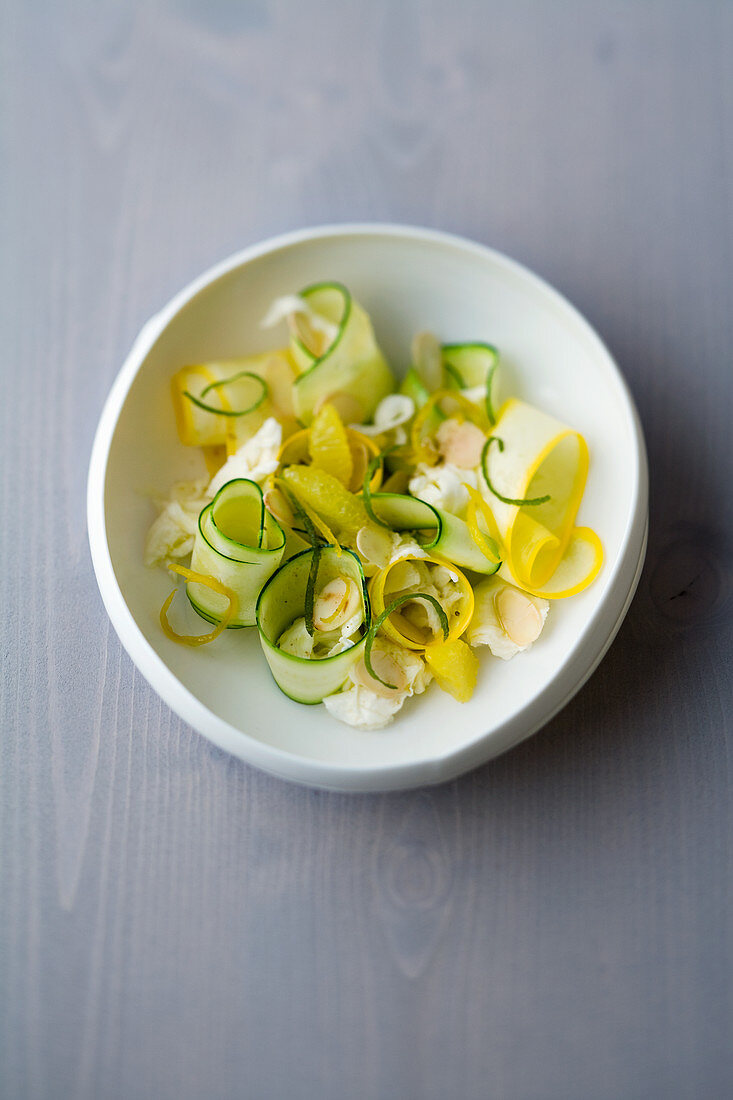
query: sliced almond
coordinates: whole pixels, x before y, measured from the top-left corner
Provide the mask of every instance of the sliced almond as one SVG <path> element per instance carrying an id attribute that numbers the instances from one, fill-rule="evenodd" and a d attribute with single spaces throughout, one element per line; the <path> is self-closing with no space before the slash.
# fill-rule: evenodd
<path id="1" fill-rule="evenodd" d="M 533 643 L 540 635 L 543 625 L 543 619 L 537 607 L 530 597 L 513 587 L 505 587 L 496 594 L 494 601 L 497 615 L 506 634 L 518 647 L 523 648 Z"/>
<path id="2" fill-rule="evenodd" d="M 360 596 L 357 586 L 350 578 L 336 577 L 323 588 L 314 602 L 313 615 L 313 622 L 317 630 L 326 631 L 337 629 L 349 620 L 359 610 Z"/>
<path id="3" fill-rule="evenodd" d="M 349 436 L 349 445 L 353 464 L 350 488 L 352 492 L 360 492 L 362 488 L 364 479 L 368 465 L 370 455 L 365 444 Z"/>
<path id="4" fill-rule="evenodd" d="M 389 562 L 393 547 L 393 542 L 390 532 L 383 528 L 371 525 L 360 528 L 356 536 L 356 548 L 361 557 L 366 561 L 374 564 L 384 569 Z"/>
<path id="5" fill-rule="evenodd" d="M 373 437 L 394 431 L 411 420 L 415 413 L 415 403 L 409 396 L 401 394 L 390 394 L 381 401 L 374 413 L 373 423 L 368 425 L 358 424 L 350 425 L 366 435 Z"/>
<path id="6" fill-rule="evenodd" d="M 345 606 L 348 596 L 348 585 L 345 578 L 335 578 L 323 588 L 314 602 L 313 619 L 315 627 L 320 630 L 329 630 L 334 628 L 335 622 L 339 617 Z"/>
<path id="7" fill-rule="evenodd" d="M 415 404 L 411 397 L 403 394 L 390 394 L 381 401 L 374 413 L 374 423 L 383 431 L 390 431 L 407 422 L 415 415 Z"/>
<path id="8" fill-rule="evenodd" d="M 295 524 L 295 516 L 289 503 L 280 489 L 275 487 L 265 490 L 263 495 L 264 505 L 267 510 L 279 523 L 292 528 Z"/>
<path id="9" fill-rule="evenodd" d="M 390 654 L 375 646 L 371 653 L 371 665 L 375 672 L 386 683 L 381 683 L 370 674 L 366 667 L 363 656 L 351 671 L 351 676 L 355 683 L 384 698 L 392 698 L 399 692 L 403 692 L 407 689 L 408 679 L 407 674 Z M 393 688 L 387 687 L 386 684 L 392 684 Z"/>

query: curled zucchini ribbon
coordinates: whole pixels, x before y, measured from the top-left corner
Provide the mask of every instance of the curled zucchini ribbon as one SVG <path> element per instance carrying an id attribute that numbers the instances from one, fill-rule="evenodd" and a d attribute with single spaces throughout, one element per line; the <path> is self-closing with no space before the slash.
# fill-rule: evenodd
<path id="1" fill-rule="evenodd" d="M 353 646 L 337 654 L 322 658 L 302 658 L 280 649 L 277 643 L 283 632 L 297 619 L 305 615 L 308 591 L 312 600 L 314 584 L 322 587 L 338 577 L 345 577 L 355 582 L 361 595 L 365 629 L 369 628 L 371 620 L 370 603 L 361 563 L 356 555 L 345 549 L 339 556 L 332 546 L 305 550 L 286 561 L 264 586 L 257 602 L 256 620 L 263 651 L 273 676 L 280 689 L 294 701 L 309 704 L 318 703 L 341 688 L 365 649 L 366 634 Z M 314 562 L 316 578 L 313 582 Z"/>
<path id="2" fill-rule="evenodd" d="M 336 326 L 336 333 L 324 349 L 310 337 L 304 321 L 302 332 L 292 335 L 290 353 L 299 373 L 293 388 L 293 401 L 296 415 L 306 426 L 310 423 L 318 406 L 337 395 L 351 402 L 349 420 L 368 422 L 380 401 L 394 390 L 395 380 L 377 344 L 369 316 L 342 284 L 325 282 L 313 285 L 301 291 L 300 296 L 316 314 Z"/>
<path id="3" fill-rule="evenodd" d="M 457 344 L 444 344 L 441 349 L 443 366 L 446 373 L 460 389 L 474 389 L 482 386 L 484 393 L 484 406 L 489 423 L 494 424 L 496 419 L 494 409 L 494 386 L 498 364 L 498 350 L 492 345 L 480 342 Z"/>
<path id="4" fill-rule="evenodd" d="M 453 563 L 438 556 L 412 557 L 408 554 L 391 563 L 372 578 L 369 588 L 375 620 L 391 640 L 408 649 L 415 650 L 424 650 L 432 644 L 399 610 L 400 605 L 419 598 L 436 605 L 435 598 L 418 590 L 391 602 L 388 589 L 391 571 L 397 566 L 409 560 L 444 567 L 452 573 L 461 591 L 461 604 L 448 620 L 440 604 L 437 609 L 443 635 L 443 642 L 453 641 L 459 638 L 470 622 L 474 608 L 473 589 L 465 576 Z"/>
<path id="5" fill-rule="evenodd" d="M 478 543 L 468 524 L 459 518 L 417 498 L 406 495 L 390 493 L 371 493 L 370 498 L 370 508 L 376 520 L 396 532 L 417 531 L 421 547 L 427 552 L 436 554 L 457 566 L 490 576 L 500 568 L 501 560 L 492 532 L 484 537 L 483 545 Z"/>
<path id="6" fill-rule="evenodd" d="M 581 591 L 595 579 L 602 565 L 603 555 L 601 544 L 594 532 L 574 525 L 586 482 L 589 459 L 587 444 L 581 435 L 544 413 L 514 398 L 507 402 L 499 412 L 494 431 L 503 445 L 489 446 L 488 441 L 484 453 L 484 480 L 491 497 L 491 508 L 485 510 L 493 515 L 504 560 L 501 573 L 505 579 L 529 592 L 549 599 L 566 597 Z"/>
<path id="7" fill-rule="evenodd" d="M 194 572 L 214 578 L 236 594 L 238 607 L 227 626 L 234 628 L 254 625 L 256 600 L 264 584 L 280 565 L 285 547 L 285 534 L 277 522 L 265 508 L 260 487 L 254 482 L 244 479 L 236 479 L 225 484 L 212 501 L 200 514 L 193 550 L 191 566 Z M 220 593 L 192 578 L 187 585 L 187 595 L 196 612 L 209 622 L 218 623 L 227 610 L 226 601 Z"/>

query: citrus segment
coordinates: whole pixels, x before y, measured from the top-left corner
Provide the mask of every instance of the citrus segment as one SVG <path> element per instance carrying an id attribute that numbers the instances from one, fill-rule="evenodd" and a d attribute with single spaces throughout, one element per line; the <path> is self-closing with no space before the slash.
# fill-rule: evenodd
<path id="1" fill-rule="evenodd" d="M 290 487 L 298 500 L 317 512 L 329 527 L 334 529 L 337 533 L 355 537 L 357 531 L 368 523 L 367 513 L 361 500 L 346 489 L 336 477 L 329 473 L 311 466 L 296 466 L 288 466 L 282 473 L 283 479 Z"/>
<path id="2" fill-rule="evenodd" d="M 460 702 L 466 702 L 471 698 L 477 681 L 479 662 L 469 645 L 459 639 L 455 639 L 427 647 L 424 654 L 427 663 L 441 689 L 449 693 Z"/>
<path id="3" fill-rule="evenodd" d="M 345 427 L 335 407 L 329 403 L 325 403 L 319 410 L 310 427 L 308 445 L 313 467 L 321 470 L 337 478 L 345 488 L 349 485 L 353 471 L 353 459 Z"/>

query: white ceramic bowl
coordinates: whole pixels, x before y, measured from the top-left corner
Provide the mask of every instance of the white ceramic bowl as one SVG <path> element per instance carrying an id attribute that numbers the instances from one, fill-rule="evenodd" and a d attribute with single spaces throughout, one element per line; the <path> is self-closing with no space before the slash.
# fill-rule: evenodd
<path id="1" fill-rule="evenodd" d="M 102 597 L 117 633 L 138 668 L 173 710 L 218 746 L 260 768 L 295 782 L 339 790 L 388 790 L 441 782 L 488 760 L 539 729 L 574 695 L 604 655 L 629 606 L 644 560 L 647 523 L 647 467 L 640 423 L 627 389 L 609 353 L 589 325 L 564 298 L 525 268 L 486 247 L 438 232 L 393 226 L 349 225 L 307 230 L 279 237 L 240 252 L 195 280 L 143 327 L 114 384 L 102 414 L 93 448 L 88 485 L 88 524 L 93 561 Z M 274 335 L 257 324 L 274 297 L 326 278 L 343 281 L 372 316 L 379 342 L 397 372 L 404 371 L 412 334 L 428 327 L 445 341 L 488 340 L 501 348 L 501 390 L 519 395 L 581 431 L 590 443 L 591 469 L 579 521 L 597 529 L 607 557 L 600 578 L 584 593 L 553 605 L 545 632 L 532 650 L 505 664 L 482 649 L 479 683 L 473 699 L 462 706 L 433 686 L 426 695 L 408 701 L 392 725 L 381 731 L 363 732 L 338 723 L 320 706 L 304 707 L 285 698 L 271 680 L 255 630 L 228 632 L 212 646 L 194 650 L 169 642 L 160 629 L 158 613 L 172 582 L 161 570 L 146 569 L 141 561 L 145 533 L 155 514 L 149 492 L 166 493 L 173 481 L 203 473 L 199 453 L 178 443 L 170 401 L 169 378 L 184 363 L 239 355 L 273 346 Z"/>

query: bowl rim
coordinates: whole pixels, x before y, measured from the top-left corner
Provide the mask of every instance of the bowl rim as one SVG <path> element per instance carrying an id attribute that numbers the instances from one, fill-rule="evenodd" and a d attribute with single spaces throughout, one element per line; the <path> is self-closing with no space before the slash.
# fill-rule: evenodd
<path id="1" fill-rule="evenodd" d="M 569 702 L 594 671 L 609 648 L 630 606 L 645 561 L 648 527 L 648 465 L 641 422 L 626 381 L 608 348 L 586 318 L 556 289 L 524 265 L 487 245 L 441 230 L 392 223 L 358 222 L 320 225 L 276 235 L 232 253 L 189 282 L 141 327 L 114 381 L 102 409 L 91 452 L 87 488 L 87 525 L 92 562 L 103 603 L 120 641 L 137 668 L 174 712 L 219 748 L 281 779 L 324 789 L 367 792 L 403 789 L 447 781 L 497 756 L 537 732 Z M 488 730 L 463 747 L 429 758 L 384 765 L 333 764 L 269 745 L 215 715 L 183 684 L 145 638 L 125 600 L 113 568 L 107 536 L 105 494 L 108 458 L 119 415 L 137 372 L 160 335 L 185 305 L 222 277 L 260 257 L 310 241 L 343 236 L 386 237 L 437 244 L 486 259 L 535 285 L 586 337 L 619 385 L 636 450 L 629 516 L 603 598 L 569 652 L 561 670 L 534 698 L 500 725 Z M 609 610 L 613 620 L 608 627 Z"/>

